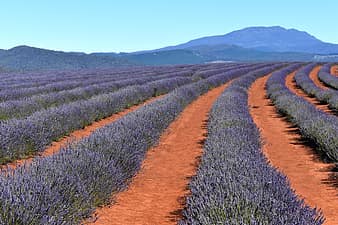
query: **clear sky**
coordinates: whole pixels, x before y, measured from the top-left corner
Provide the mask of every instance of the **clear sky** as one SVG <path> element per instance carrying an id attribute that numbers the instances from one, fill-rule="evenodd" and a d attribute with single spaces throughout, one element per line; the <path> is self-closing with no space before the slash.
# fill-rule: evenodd
<path id="1" fill-rule="evenodd" d="M 223 34 L 250 26 L 264 26 L 279 25 L 288 28 L 294 28 L 307 31 L 324 41 L 338 43 L 338 0 L 166 0 L 46 0 L 1 0 L 0 5 L 0 48 L 7 49 L 19 45 L 26 45 L 57 50 L 92 52 L 126 52 L 158 48 L 181 43 L 200 37 Z"/>

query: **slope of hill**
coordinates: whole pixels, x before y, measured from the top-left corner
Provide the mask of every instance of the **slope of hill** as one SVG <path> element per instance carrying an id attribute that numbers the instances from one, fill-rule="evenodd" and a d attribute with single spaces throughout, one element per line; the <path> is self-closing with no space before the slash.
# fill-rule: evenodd
<path id="1" fill-rule="evenodd" d="M 194 51 L 198 51 L 200 55 L 208 56 L 208 58 L 214 60 L 237 61 L 311 61 L 314 55 L 305 53 L 285 52 L 280 53 L 278 52 L 266 52 L 258 50 L 239 47 L 234 45 L 219 45 L 209 46 L 206 45 L 202 46 L 196 46 L 192 48 L 187 48 Z"/>
<path id="2" fill-rule="evenodd" d="M 107 68 L 119 66 L 128 66 L 132 64 L 122 59 L 114 57 L 108 56 L 95 56 L 82 53 L 69 53 L 65 52 L 48 50 L 37 48 L 30 47 L 26 46 L 20 46 L 13 48 L 6 51 L 0 51 L 0 66 L 9 70 L 47 70 L 70 69 L 99 68 Z"/>
<path id="3" fill-rule="evenodd" d="M 156 52 L 147 53 L 133 54 L 121 54 L 119 57 L 135 64 L 148 65 L 158 65 L 179 64 L 194 64 L 203 63 L 212 60 L 207 56 L 205 56 L 201 54 L 197 51 L 195 51 L 187 49 L 179 49 L 175 50 L 172 50 Z"/>
<path id="4" fill-rule="evenodd" d="M 153 65 L 174 64 L 180 64 L 201 63 L 217 61 L 310 61 L 314 60 L 314 55 L 305 53 L 292 53 L 266 52 L 253 49 L 248 49 L 236 46 L 226 45 L 220 45 L 210 46 L 204 45 L 202 46 L 197 46 L 189 48 L 183 49 L 164 50 L 156 52 L 139 53 L 129 54 L 124 54 L 120 56 L 120 57 L 137 64 Z"/>

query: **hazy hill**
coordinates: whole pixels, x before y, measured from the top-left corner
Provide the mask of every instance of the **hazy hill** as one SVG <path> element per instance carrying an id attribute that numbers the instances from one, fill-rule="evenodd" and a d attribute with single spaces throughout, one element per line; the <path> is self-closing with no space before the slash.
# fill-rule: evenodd
<path id="1" fill-rule="evenodd" d="M 271 52 L 266 52 L 253 49 L 248 49 L 236 46 L 224 45 L 219 45 L 211 46 L 205 45 L 203 46 L 197 46 L 189 48 L 183 49 L 164 50 L 153 52 L 129 54 L 125 54 L 120 56 L 120 57 L 125 59 L 136 64 L 152 65 L 175 64 L 180 64 L 201 63 L 217 61 L 310 61 L 314 60 L 314 55 L 305 53 Z"/>
<path id="2" fill-rule="evenodd" d="M 66 69 L 72 69 L 95 68 L 107 68 L 119 66 L 127 66 L 131 64 L 122 59 L 108 56 L 95 56 L 82 53 L 70 53 L 59 51 L 55 51 L 31 47 L 25 46 L 20 46 L 4 51 L 5 50 L 0 51 L 0 66 L 8 69 L 17 70 L 43 70 Z"/>
<path id="3" fill-rule="evenodd" d="M 209 61 L 208 57 L 200 54 L 199 52 L 190 50 L 188 49 L 181 49 L 183 50 L 177 49 L 179 50 L 172 50 L 156 52 L 149 53 L 131 54 L 123 54 L 119 57 L 136 64 L 149 65 L 156 65 L 177 64 L 196 64 L 203 63 Z"/>

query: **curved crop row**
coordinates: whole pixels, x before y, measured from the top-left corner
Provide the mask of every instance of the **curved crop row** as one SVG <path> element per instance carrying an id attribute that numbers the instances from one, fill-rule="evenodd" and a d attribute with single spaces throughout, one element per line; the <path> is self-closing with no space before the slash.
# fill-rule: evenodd
<path id="1" fill-rule="evenodd" d="M 329 108 L 333 110 L 338 111 L 338 91 L 332 90 L 324 90 L 316 85 L 310 78 L 309 75 L 312 69 L 317 65 L 316 63 L 312 63 L 299 70 L 296 74 L 295 77 L 296 84 L 307 94 L 312 97 L 314 97 L 320 101 L 320 102 L 329 104 Z"/>
<path id="2" fill-rule="evenodd" d="M 338 160 L 338 121 L 337 117 L 325 113 L 319 110 L 313 105 L 302 98 L 292 93 L 285 85 L 285 79 L 288 73 L 284 71 L 280 72 L 277 72 L 272 75 L 267 82 L 267 92 L 269 97 L 273 102 L 280 113 L 286 115 L 289 120 L 298 127 L 302 135 L 305 139 L 313 141 L 317 146 L 316 150 L 325 155 L 332 161 L 337 162 Z"/>
<path id="3" fill-rule="evenodd" d="M 197 174 L 190 183 L 191 195 L 187 200 L 187 206 L 183 213 L 184 219 L 178 223 L 182 225 L 195 224 L 270 224 L 276 225 L 283 224 L 297 224 L 301 225 L 316 224 L 322 224 L 323 220 L 316 210 L 304 205 L 303 201 L 299 200 L 290 187 L 286 177 L 280 174 L 277 170 L 270 166 L 261 150 L 260 134 L 249 113 L 247 90 L 256 79 L 272 71 L 268 70 L 258 72 L 254 72 L 240 78 L 231 84 L 224 92 L 215 103 L 211 111 L 208 126 L 208 135 L 204 147 L 204 153 Z M 286 70 L 294 69 L 300 65 L 293 65 Z"/>
<path id="4" fill-rule="evenodd" d="M 207 92 L 210 88 L 215 87 L 243 74 L 247 70 L 239 70 L 235 72 L 227 72 L 178 88 L 166 96 L 131 113 L 110 125 L 99 129 L 87 138 L 65 148 L 55 155 L 45 158 L 37 158 L 29 167 L 21 167 L 14 171 L 0 176 L 0 224 L 77 224 L 92 213 L 95 207 L 107 203 L 112 195 L 125 187 L 129 179 L 139 170 L 146 151 L 157 142 L 162 132 L 188 104 L 202 94 Z"/>
<path id="5" fill-rule="evenodd" d="M 334 89 L 338 89 L 338 77 L 334 76 L 335 75 L 330 74 L 331 64 L 325 64 L 321 69 L 319 72 L 318 76 L 319 80 L 320 80 L 328 86 L 334 88 Z"/>
<path id="6" fill-rule="evenodd" d="M 184 77 L 192 74 L 182 73 L 176 73 L 178 74 L 173 74 L 157 76 L 153 76 L 114 81 L 110 82 L 106 82 L 101 84 L 96 84 L 64 91 L 50 93 L 37 95 L 19 100 L 13 100 L 0 103 L 0 120 L 7 120 L 13 118 L 19 118 L 27 116 L 33 113 L 47 108 L 69 103 L 84 99 L 88 99 L 96 95 L 108 93 L 111 93 L 118 90 L 118 89 L 132 85 L 141 85 L 153 81 L 164 79 L 171 77 L 181 77 L 181 79 L 190 79 L 192 78 Z"/>

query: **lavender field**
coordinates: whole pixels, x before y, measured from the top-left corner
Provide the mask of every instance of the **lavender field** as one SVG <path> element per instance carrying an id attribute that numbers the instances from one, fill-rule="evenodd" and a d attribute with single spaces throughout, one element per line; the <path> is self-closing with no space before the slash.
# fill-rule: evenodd
<path id="1" fill-rule="evenodd" d="M 201 160 L 196 167 L 196 173 L 188 183 L 189 194 L 177 224 L 324 224 L 327 212 L 301 198 L 286 174 L 276 169 L 264 150 L 259 124 L 255 124 L 249 112 L 248 90 L 256 80 L 269 76 L 266 86 L 266 96 L 276 108 L 276 113 L 286 117 L 289 123 L 298 128 L 301 137 L 312 142 L 314 150 L 328 163 L 337 163 L 338 141 L 338 122 L 336 116 L 326 114 L 285 87 L 285 78 L 296 70 L 295 82 L 304 92 L 326 103 L 334 110 L 335 89 L 322 90 L 313 83 L 308 75 L 318 63 L 307 63 L 221 63 L 208 64 L 153 67 L 135 67 L 115 69 L 28 73 L 2 73 L 0 84 L 0 159 L 2 166 L 0 189 L 0 224 L 80 224 L 92 218 L 97 209 L 113 204 L 112 199 L 126 191 L 147 161 L 147 151 L 158 145 L 167 128 L 178 118 L 184 116 L 185 108 L 216 87 L 227 85 L 223 92 L 214 103 L 209 115 L 206 128 L 207 134 L 202 146 Z M 137 109 L 104 126 L 93 129 L 87 137 L 71 141 L 50 154 L 42 155 L 50 145 L 98 121 L 102 121 L 135 105 L 141 105 Z M 319 77 L 327 72 L 332 65 L 327 63 L 320 71 Z M 151 103 L 141 104 L 153 99 Z"/>

